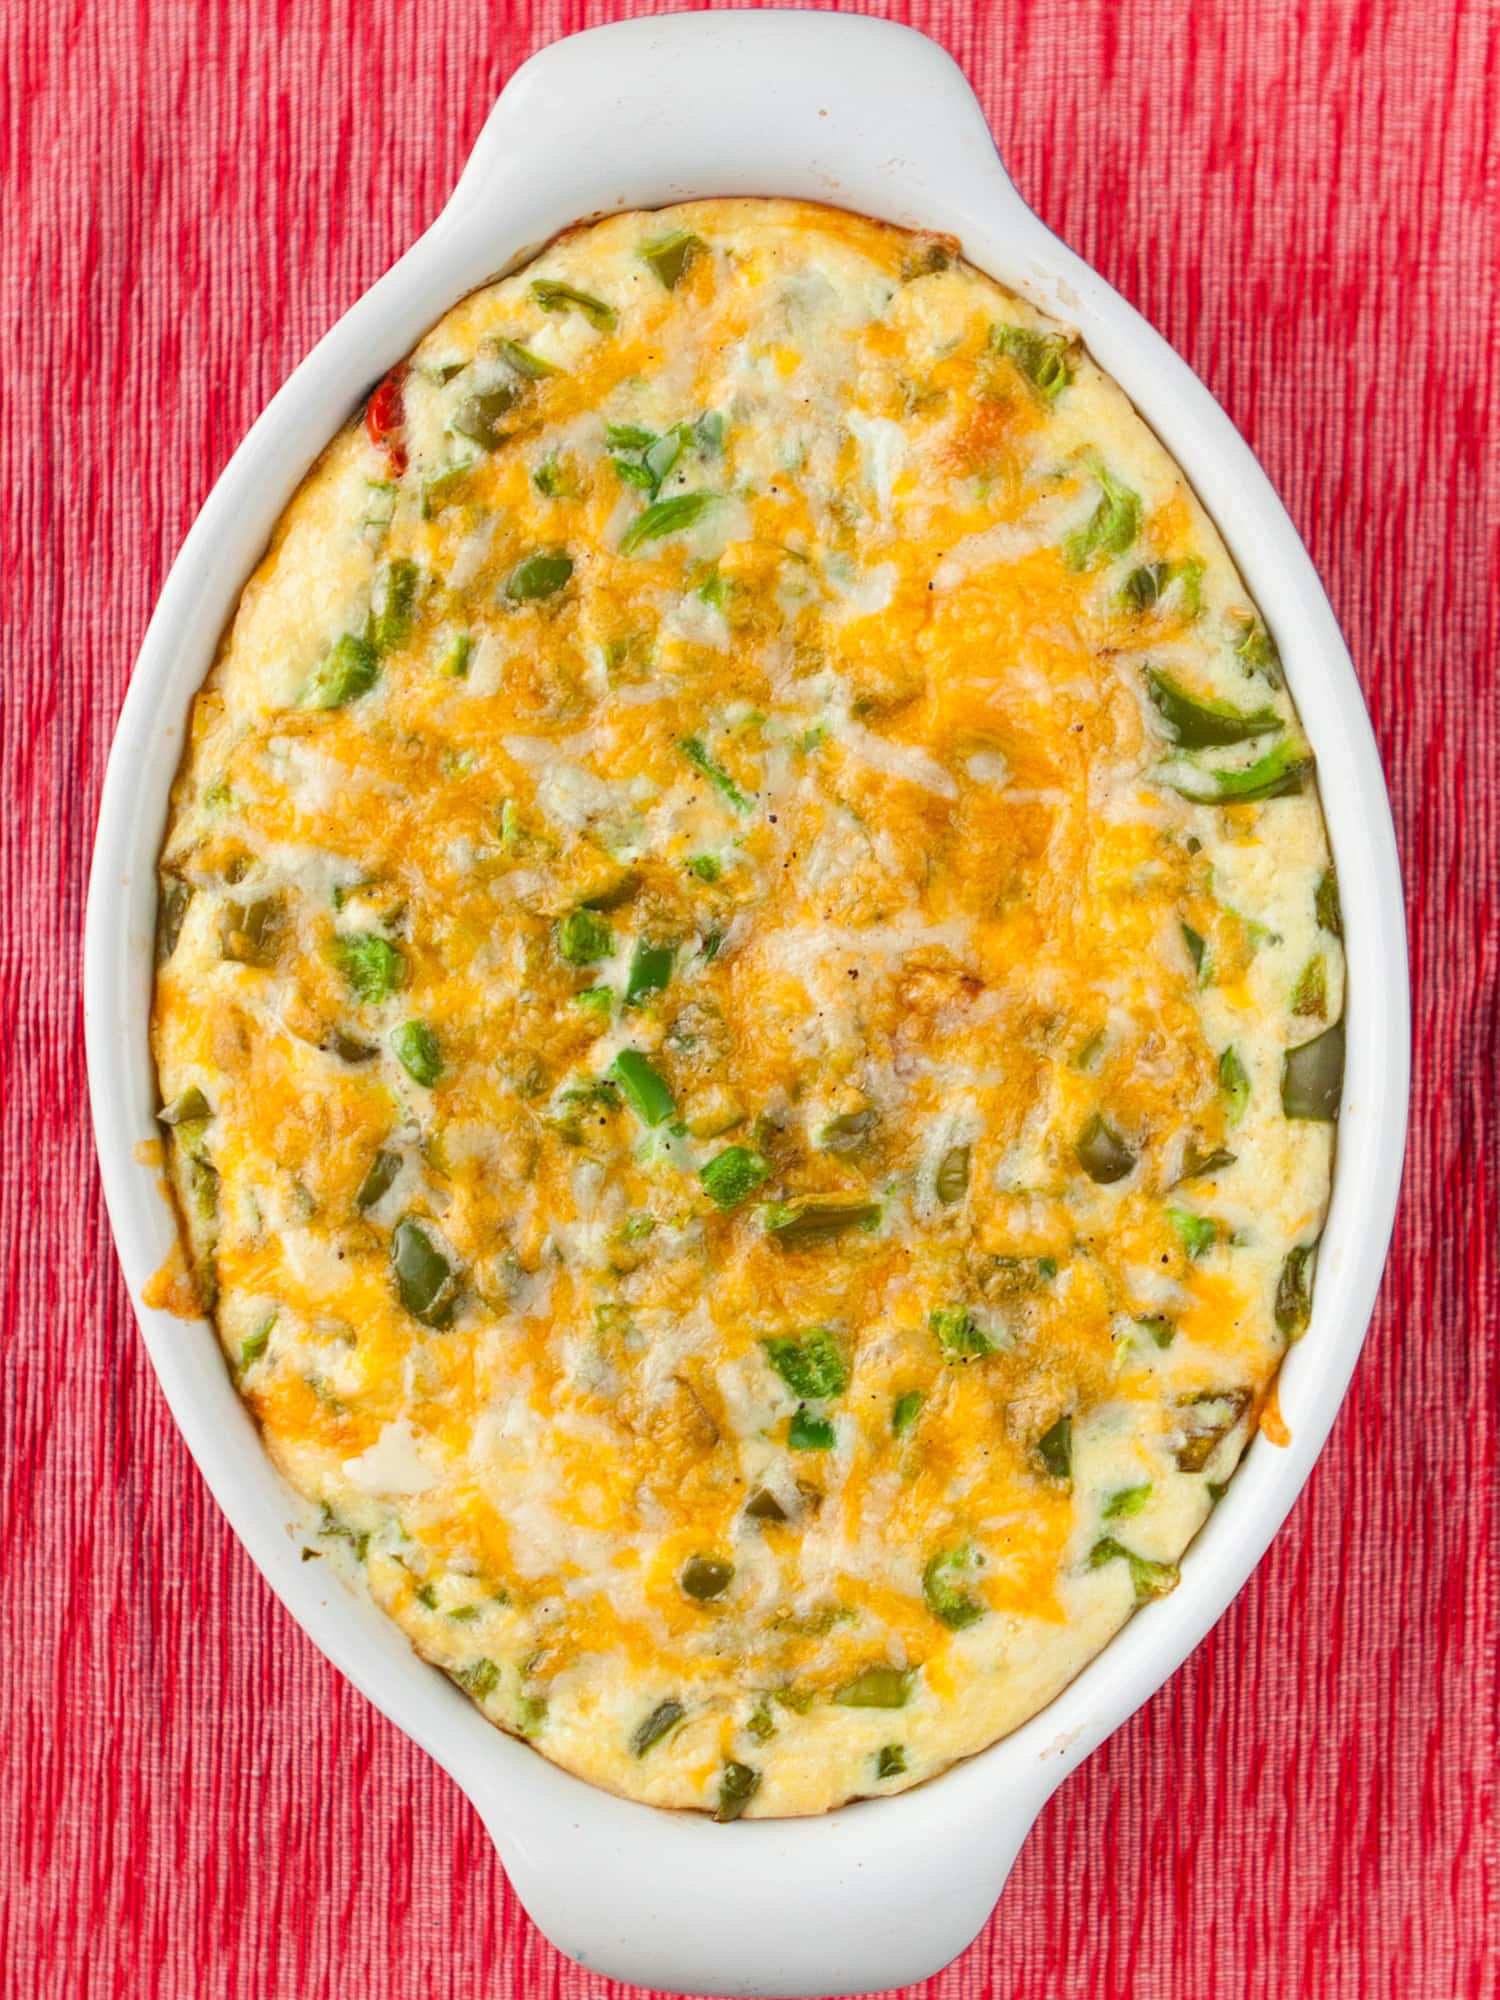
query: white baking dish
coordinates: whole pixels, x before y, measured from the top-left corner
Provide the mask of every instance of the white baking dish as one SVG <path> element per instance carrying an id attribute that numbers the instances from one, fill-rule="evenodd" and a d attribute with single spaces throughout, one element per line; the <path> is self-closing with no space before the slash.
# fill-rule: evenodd
<path id="1" fill-rule="evenodd" d="M 581 1964 L 643 1984 L 713 1994 L 842 1994 L 921 1979 L 963 1948 L 985 1920 L 1035 1814 L 1065 1776 L 1176 1669 L 1238 1591 L 1295 1499 L 1331 1426 L 1364 1337 L 1386 1251 L 1402 1161 L 1408 1085 L 1408 996 L 1401 882 L 1381 768 L 1349 656 L 1301 541 L 1248 448 L 1206 390 L 1155 333 L 1026 209 L 1004 172 L 968 83 L 939 47 L 913 32 L 852 15 L 722 11 L 642 20 L 585 33 L 544 50 L 516 74 L 490 115 L 452 199 L 433 227 L 321 342 L 254 425 L 204 506 L 162 591 L 123 709 L 104 786 L 87 915 L 85 1009 L 92 1103 L 108 1210 L 142 1334 L 173 1413 L 214 1495 L 269 1583 L 324 1652 L 455 1778 L 484 1818 L 519 1896 L 549 1937 Z M 453 301 L 581 217 L 716 193 L 806 196 L 958 236 L 973 262 L 1078 329 L 1185 468 L 1272 626 L 1317 762 L 1346 914 L 1348 1059 L 1334 1186 L 1310 1329 L 1280 1377 L 1289 1448 L 1258 1441 L 1187 1558 L 1176 1594 L 1145 1608 L 1052 1705 L 1003 1742 L 923 1788 L 810 1820 L 720 1825 L 625 1802 L 585 1785 L 493 1728 L 331 1565 L 298 1559 L 309 1513 L 271 1469 L 206 1323 L 188 1324 L 142 1304 L 142 1286 L 169 1255 L 174 1228 L 158 1176 L 134 1151 L 157 1128 L 148 1035 L 158 848 L 189 707 L 238 593 L 305 468 L 377 379 Z"/>

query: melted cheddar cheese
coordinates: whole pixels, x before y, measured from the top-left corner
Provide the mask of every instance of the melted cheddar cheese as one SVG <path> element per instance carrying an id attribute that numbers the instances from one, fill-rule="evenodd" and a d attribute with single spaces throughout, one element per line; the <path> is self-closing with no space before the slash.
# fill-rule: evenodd
<path id="1" fill-rule="evenodd" d="M 579 228 L 452 310 L 325 452 L 286 511 L 198 696 L 166 841 L 154 1034 L 173 1178 L 205 1304 L 275 1461 L 359 1560 L 375 1598 L 496 1723 L 597 1784 L 662 1805 L 771 1816 L 919 1782 L 1031 1716 L 1152 1596 L 1162 1593 L 1251 1434 L 1287 1342 L 1301 1330 L 1329 1180 L 1343 991 L 1337 903 L 1310 765 L 1266 630 L 1182 474 L 1077 340 L 962 261 L 955 245 L 806 204 L 736 199 Z"/>

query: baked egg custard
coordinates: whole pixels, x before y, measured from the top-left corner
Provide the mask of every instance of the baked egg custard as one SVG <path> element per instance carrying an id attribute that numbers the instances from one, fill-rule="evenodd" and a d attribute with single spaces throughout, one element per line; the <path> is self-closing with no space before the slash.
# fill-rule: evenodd
<path id="1" fill-rule="evenodd" d="M 448 312 L 325 451 L 282 516 L 196 701 L 164 846 L 154 1033 L 170 1168 L 199 1295 L 274 1460 L 412 1643 L 500 1725 L 587 1780 L 642 1801 L 733 1817 L 806 1814 L 922 1781 L 1031 1717 L 1149 1600 L 1164 1594 L 1264 1412 L 1283 1353 L 1307 1325 L 1343 1068 L 1341 916 L 1311 764 L 1269 632 L 1181 472 L 1074 336 L 962 261 L 957 244 L 794 201 L 714 200 L 582 226 Z"/>

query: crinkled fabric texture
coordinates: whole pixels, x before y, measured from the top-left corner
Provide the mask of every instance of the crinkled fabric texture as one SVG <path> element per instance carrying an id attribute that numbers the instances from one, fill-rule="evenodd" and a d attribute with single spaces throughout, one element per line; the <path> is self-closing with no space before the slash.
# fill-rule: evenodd
<path id="1" fill-rule="evenodd" d="M 1496 686 L 1496 28 L 1482 0 L 1307 0 L 1307 5 L 1105 0 L 970 7 L 934 2 L 890 11 L 943 40 L 973 77 L 1022 192 L 1192 361 L 1256 448 L 1311 548 L 1349 637 L 1391 779 L 1407 880 L 1417 1035 L 1412 1141 L 1394 1253 L 1367 1350 L 1329 1448 L 1273 1551 L 1223 1622 L 1171 1684 L 1069 1781 L 1044 1813 L 981 1940 L 923 1992 L 947 2000 L 1069 1993 L 1093 2000 L 1446 2000 L 1499 1994 L 1497 1480 L 1500 1381 L 1495 1122 L 1500 689 Z M 464 2000 L 481 1993 L 600 2000 L 610 1986 L 555 1954 L 523 1917 L 468 1806 L 445 1778 L 341 1681 L 275 1604 L 208 1499 L 152 1382 L 108 1243 L 86 1118 L 78 975 L 88 843 L 112 723 L 165 568 L 228 453 L 293 363 L 435 215 L 498 88 L 539 44 L 627 9 L 446 0 L 161 0 L 11 0 L 0 23 L 3 558 L 3 1165 L 0 1212 L 5 1390 L 0 1410 L 6 1754 L 0 1762 L 0 1986 L 34 2000 Z"/>

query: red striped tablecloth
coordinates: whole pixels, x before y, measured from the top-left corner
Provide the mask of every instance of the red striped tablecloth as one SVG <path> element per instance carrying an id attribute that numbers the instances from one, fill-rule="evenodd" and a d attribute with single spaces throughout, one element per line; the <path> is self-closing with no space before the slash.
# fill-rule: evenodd
<path id="1" fill-rule="evenodd" d="M 485 1994 L 600 2000 L 608 1985 L 559 1959 L 518 1910 L 473 1814 L 448 1781 L 340 1681 L 272 1600 L 207 1499 L 147 1370 L 109 1247 L 87 1130 L 77 982 L 86 859 L 109 732 L 158 583 L 213 477 L 285 372 L 436 213 L 500 84 L 537 45 L 617 11 L 571 0 L 7 0 L 1 16 L 0 711 L 4 778 L 0 1203 L 4 1757 L 0 1757 L 0 1990 L 7 2000 L 469 2000 Z M 1500 1993 L 1497 1747 L 1497 940 L 1496 528 L 1497 16 L 1479 0 L 1011 0 L 996 6 L 917 0 L 900 15 L 943 40 L 973 77 L 1023 193 L 1191 359 L 1259 452 L 1311 547 L 1349 636 L 1391 778 L 1409 891 L 1417 1022 L 1414 1128 L 1395 1254 L 1367 1352 L 1328 1452 L 1269 1558 L 1208 1644 L 1052 1801 L 980 1943 L 926 1991 L 939 2000 L 1459 2000 Z"/>

